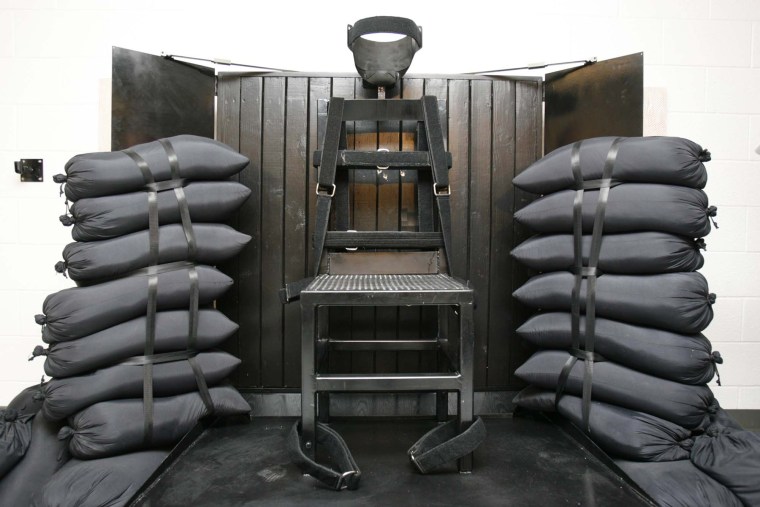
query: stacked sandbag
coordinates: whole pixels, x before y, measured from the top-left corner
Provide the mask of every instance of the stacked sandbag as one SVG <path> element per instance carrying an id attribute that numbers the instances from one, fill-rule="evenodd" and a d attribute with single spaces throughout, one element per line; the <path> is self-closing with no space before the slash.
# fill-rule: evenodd
<path id="1" fill-rule="evenodd" d="M 513 257 L 538 273 L 513 293 L 516 300 L 538 312 L 517 329 L 517 334 L 538 349 L 515 373 L 530 385 L 514 399 L 518 407 L 555 412 L 580 428 L 661 505 L 738 505 L 757 494 L 739 472 L 733 483 L 701 463 L 715 463 L 719 458 L 706 458 L 708 448 L 737 467 L 752 467 L 757 478 L 760 447 L 744 435 L 729 437 L 723 433 L 742 431 L 715 420 L 722 411 L 708 386 L 723 359 L 702 333 L 712 320 L 715 297 L 701 273 L 703 237 L 709 233 L 716 212 L 702 190 L 708 180 L 703 162 L 710 160 L 709 153 L 691 140 L 671 137 L 617 138 L 593 138 L 559 148 L 526 169 L 514 179 L 515 186 L 542 196 L 515 214 L 516 221 L 539 234 L 513 249 Z M 706 491 L 696 501 L 687 480 Z M 735 457 L 737 448 L 750 449 L 740 461 Z"/>
<path id="2" fill-rule="evenodd" d="M 35 416 L 41 408 L 43 399 L 41 385 L 34 385 L 23 390 L 11 400 L 7 407 L 0 408 L 0 481 L 8 473 L 23 459 L 30 445 L 32 434 L 32 424 Z"/>
<path id="3" fill-rule="evenodd" d="M 249 164 L 246 158 L 223 144 L 196 136 L 183 135 L 140 145 L 119 152 L 80 154 L 66 164 L 66 175 L 56 176 L 72 206 L 61 222 L 73 226 L 72 236 L 76 241 L 66 246 L 56 270 L 67 275 L 79 285 L 47 296 L 43 304 L 43 313 L 35 317 L 47 347 L 37 346 L 31 355 L 45 357 L 45 372 L 52 377 L 42 388 L 43 402 L 36 418 L 55 425 L 56 439 L 74 459 L 68 465 L 35 484 L 34 505 L 124 505 L 163 460 L 169 450 L 204 417 L 248 414 L 251 408 L 235 388 L 222 384 L 241 362 L 237 357 L 215 349 L 236 331 L 238 326 L 212 306 L 232 285 L 234 281 L 213 266 L 237 256 L 251 238 L 222 223 L 233 215 L 251 193 L 246 187 L 229 179 Z"/>

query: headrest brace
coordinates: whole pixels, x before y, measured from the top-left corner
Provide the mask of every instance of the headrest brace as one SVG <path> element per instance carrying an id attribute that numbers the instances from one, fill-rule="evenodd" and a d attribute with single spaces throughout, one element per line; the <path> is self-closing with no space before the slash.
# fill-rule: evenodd
<path id="1" fill-rule="evenodd" d="M 374 86 L 390 88 L 404 75 L 410 66 L 415 53 L 422 47 L 422 30 L 411 20 L 406 18 L 387 16 L 377 16 L 358 20 L 353 26 L 348 24 L 348 47 L 353 52 L 356 69 L 367 84 Z M 405 36 L 394 41 L 373 41 L 362 36 L 376 33 L 393 33 Z"/>

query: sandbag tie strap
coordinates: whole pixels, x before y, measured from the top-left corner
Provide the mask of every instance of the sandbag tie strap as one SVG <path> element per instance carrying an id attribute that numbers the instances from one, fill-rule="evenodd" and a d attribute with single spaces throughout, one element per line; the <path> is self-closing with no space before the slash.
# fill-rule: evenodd
<path id="1" fill-rule="evenodd" d="M 582 266 L 576 266 L 571 269 L 571 271 L 573 274 L 582 278 L 600 277 L 604 274 L 598 267 Z"/>
<path id="2" fill-rule="evenodd" d="M 201 368 L 197 361 L 197 358 L 194 356 L 187 359 L 193 371 L 198 389 L 199 394 L 203 402 L 206 409 L 206 416 L 214 414 L 215 410 L 214 405 L 209 390 L 205 377 Z"/>
<path id="3" fill-rule="evenodd" d="M 358 487 L 361 476 L 361 472 L 346 443 L 338 433 L 325 424 L 317 423 L 315 439 L 318 445 L 324 447 L 330 455 L 338 470 L 336 470 L 318 463 L 307 456 L 301 448 L 301 421 L 296 421 L 291 428 L 287 441 L 287 449 L 293 462 L 297 465 L 302 472 L 318 480 L 335 491 L 340 491 L 346 489 L 353 490 Z"/>
<path id="4" fill-rule="evenodd" d="M 707 250 L 706 246 L 706 242 L 704 238 L 698 238 L 694 240 L 694 245 L 696 249 L 705 251 Z"/>
<path id="5" fill-rule="evenodd" d="M 602 188 L 613 188 L 623 183 L 623 181 L 615 179 L 609 178 L 611 179 L 599 178 L 601 179 L 588 180 L 584 180 L 580 182 L 576 181 L 572 189 L 577 190 L 598 190 Z"/>
<path id="6" fill-rule="evenodd" d="M 458 420 L 452 420 L 437 426 L 422 436 L 407 452 L 411 461 L 422 474 L 428 473 L 445 464 L 461 458 L 473 452 L 485 440 L 486 434 L 485 426 L 481 417 L 477 417 L 467 429 L 461 432 L 458 431 Z"/>
<path id="7" fill-rule="evenodd" d="M 154 183 L 155 181 L 154 177 L 147 163 L 140 155 L 130 148 L 120 150 L 132 159 L 135 163 L 139 169 L 142 174 L 144 180 L 146 184 Z"/>
<path id="8" fill-rule="evenodd" d="M 33 350 L 29 358 L 28 357 L 28 361 L 33 361 L 36 357 L 43 356 L 47 356 L 49 353 L 49 349 L 47 349 L 40 345 L 37 345 Z"/>
<path id="9" fill-rule="evenodd" d="M 700 162 L 707 162 L 711 161 L 711 154 L 709 150 L 708 149 L 704 149 L 699 152 L 698 157 L 697 157 Z"/>
<path id="10" fill-rule="evenodd" d="M 718 216 L 717 215 L 717 207 L 713 205 L 714 206 L 709 206 L 705 211 L 713 226 L 717 229 L 719 228 L 719 227 L 714 217 Z"/>
<path id="11" fill-rule="evenodd" d="M 182 186 L 175 186 L 174 190 L 180 213 L 181 222 L 186 238 L 188 246 L 188 258 L 193 261 L 197 255 L 197 247 L 188 205 L 186 196 Z M 165 150 L 170 165 L 173 181 L 181 181 L 178 157 L 171 143 L 168 139 L 160 139 L 159 142 Z"/>
<path id="12" fill-rule="evenodd" d="M 724 361 L 719 351 L 713 351 L 710 356 L 710 359 L 713 364 L 715 371 L 716 378 L 716 382 L 718 386 L 722 386 L 718 367 L 717 364 L 723 364 Z"/>
<path id="13" fill-rule="evenodd" d="M 168 190 L 172 190 L 178 188 L 184 187 L 188 184 L 188 180 L 184 179 L 173 179 L 159 182 L 149 183 L 144 186 L 142 190 L 149 192 L 163 192 Z"/>
<path id="14" fill-rule="evenodd" d="M 118 365 L 133 366 L 143 366 L 151 364 L 158 364 L 181 361 L 197 356 L 200 351 L 194 350 L 183 350 L 181 351 L 177 351 L 138 356 L 133 356 L 118 363 Z"/>
<path id="15" fill-rule="evenodd" d="M 573 356 L 578 359 L 583 361 L 598 362 L 603 362 L 608 360 L 600 354 L 596 352 L 579 349 L 571 348 L 568 352 Z"/>

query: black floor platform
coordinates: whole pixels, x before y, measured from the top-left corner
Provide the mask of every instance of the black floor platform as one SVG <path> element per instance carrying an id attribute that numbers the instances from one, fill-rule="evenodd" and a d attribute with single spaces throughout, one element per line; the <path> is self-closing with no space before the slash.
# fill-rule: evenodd
<path id="1" fill-rule="evenodd" d="M 459 475 L 454 464 L 438 473 L 424 476 L 416 472 L 406 456 L 406 449 L 435 423 L 429 420 L 391 419 L 347 419 L 334 421 L 331 425 L 345 438 L 362 470 L 361 484 L 357 490 L 336 492 L 322 488 L 313 479 L 301 475 L 286 454 L 284 440 L 294 418 L 258 418 L 250 422 L 220 422 L 206 429 L 153 483 L 149 489 L 132 502 L 134 506 L 300 506 L 324 506 L 359 505 L 366 506 L 549 506 L 572 505 L 617 507 L 651 505 L 632 488 L 555 424 L 543 418 L 486 418 L 488 437 L 475 454 L 474 473 Z"/>

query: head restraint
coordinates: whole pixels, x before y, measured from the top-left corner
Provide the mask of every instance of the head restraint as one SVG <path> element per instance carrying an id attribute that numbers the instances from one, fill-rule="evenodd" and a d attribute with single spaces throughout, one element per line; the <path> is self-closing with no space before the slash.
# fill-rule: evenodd
<path id="1" fill-rule="evenodd" d="M 422 46 L 422 30 L 411 20 L 406 18 L 387 16 L 378 16 L 358 20 L 353 26 L 348 24 L 348 47 L 353 52 L 355 64 L 357 70 L 366 83 L 372 86 L 391 88 L 405 74 L 411 64 L 414 55 Z M 377 33 L 391 33 L 403 35 L 400 39 L 392 41 L 373 41 L 363 36 Z"/>

